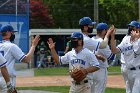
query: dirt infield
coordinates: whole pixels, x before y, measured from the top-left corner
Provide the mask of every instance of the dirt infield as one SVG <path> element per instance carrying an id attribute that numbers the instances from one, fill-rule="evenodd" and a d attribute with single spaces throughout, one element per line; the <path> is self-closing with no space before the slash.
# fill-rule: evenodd
<path id="1" fill-rule="evenodd" d="M 41 86 L 70 86 L 70 77 L 68 76 L 40 76 L 38 77 L 18 77 L 17 80 L 17 87 L 26 87 Z M 113 76 L 108 76 L 107 88 L 108 87 L 121 88 L 125 88 L 125 83 L 124 85 L 123 77 L 120 75 L 111 75 Z"/>

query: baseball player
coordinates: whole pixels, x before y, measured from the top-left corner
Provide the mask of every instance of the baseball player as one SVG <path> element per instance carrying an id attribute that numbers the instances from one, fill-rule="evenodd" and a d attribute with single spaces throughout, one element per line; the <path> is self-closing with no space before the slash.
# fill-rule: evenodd
<path id="1" fill-rule="evenodd" d="M 43 67 L 43 68 L 47 66 L 45 65 L 44 60 L 46 51 L 46 47 L 47 48 L 44 42 L 42 41 L 39 47 L 39 50 L 41 51 L 38 51 L 40 59 L 37 67 L 39 67 L 37 68 Z"/>
<path id="2" fill-rule="evenodd" d="M 103 49 L 101 48 L 106 48 L 106 47 L 108 44 L 108 39 L 114 28 L 112 27 L 108 30 L 102 42 L 100 42 L 97 40 L 92 39 L 87 35 L 90 35 L 93 31 L 93 25 L 97 22 L 92 22 L 92 20 L 88 17 L 84 17 L 80 19 L 79 22 L 80 27 L 83 34 L 84 40 L 84 47 L 87 48 L 92 51 L 94 50 L 97 51 L 99 47 L 100 48 Z"/>
<path id="3" fill-rule="evenodd" d="M 122 52 L 121 55 L 121 60 L 120 58 L 121 64 L 121 70 L 126 86 L 126 93 L 131 93 L 132 89 L 132 87 L 130 91 L 130 86 L 131 86 L 129 82 L 128 75 L 128 71 L 125 60 L 124 61 L 125 56 Z M 123 43 L 124 42 L 125 43 L 129 41 L 127 41 L 130 37 L 131 39 L 131 31 L 134 30 L 134 31 L 138 30 L 138 25 L 139 25 L 137 21 L 130 21 L 132 22 L 128 24 L 128 31 L 127 35 L 123 38 L 121 43 Z"/>
<path id="4" fill-rule="evenodd" d="M 79 32 L 74 32 L 73 34 L 72 32 L 71 39 L 71 46 L 73 49 L 65 54 L 64 56 L 59 57 L 56 52 L 55 49 L 55 42 L 54 44 L 51 38 L 48 43 L 48 44 L 55 61 L 55 62 L 63 64 L 69 64 L 69 70 L 73 70 L 75 68 L 83 68 L 84 75 L 86 75 L 86 77 L 80 82 L 76 82 L 73 78 L 72 81 L 69 93 L 91 93 L 91 86 L 90 81 L 92 77 L 92 72 L 94 72 L 98 70 L 99 69 L 99 65 L 98 61 L 93 53 L 89 50 L 85 48 L 83 48 L 83 34 Z M 80 78 L 81 77 L 83 76 L 79 76 L 79 80 Z"/>
<path id="5" fill-rule="evenodd" d="M 0 65 L 1 73 L 3 77 L 3 78 L 6 80 L 1 82 L 6 82 L 7 86 L 4 86 L 8 88 L 7 92 L 12 93 L 14 93 L 14 87 L 11 85 L 9 76 L 8 71 L 6 67 L 6 63 L 7 63 L 6 59 L 2 56 L 2 51 L 0 54 Z M 3 91 L 1 92 L 3 93 Z"/>
<path id="6" fill-rule="evenodd" d="M 121 56 L 122 67 L 122 71 L 124 78 L 124 79 L 126 83 L 126 93 L 140 93 L 140 85 L 139 80 L 140 82 L 140 75 L 139 77 L 140 72 L 140 68 L 139 70 L 140 64 L 139 59 L 140 57 L 138 53 L 140 51 L 139 48 L 139 38 L 137 41 L 137 37 L 135 32 L 138 31 L 139 34 L 139 31 L 140 25 L 137 21 L 133 21 L 128 25 L 129 29 L 128 32 L 128 36 L 125 36 L 120 44 L 116 47 L 115 37 L 114 36 L 114 32 L 111 36 L 111 49 L 113 53 L 120 53 L 118 52 L 122 53 Z"/>
<path id="7" fill-rule="evenodd" d="M 22 51 L 16 44 L 12 43 L 11 43 L 14 39 L 15 37 L 14 32 L 15 32 L 12 26 L 8 24 L 9 25 L 3 25 L 1 28 L 0 33 L 1 31 L 3 41 L 2 42 L 0 45 L 0 51 L 3 53 L 4 57 L 7 61 L 6 66 L 8 70 L 8 72 L 10 76 L 10 81 L 13 87 L 14 86 L 15 88 L 16 84 L 16 72 L 14 66 L 16 60 L 19 60 L 17 61 L 28 63 L 30 60 L 34 52 L 35 48 L 37 45 L 40 39 L 39 36 L 36 36 L 35 39 L 33 39 L 31 48 L 30 48 L 29 52 L 25 55 Z M 1 93 L 7 93 L 6 86 L 5 87 L 6 83 L 5 82 L 1 82 L 3 81 L 3 77 L 1 75 L 0 78 L 0 87 L 3 92 Z"/>
<path id="8" fill-rule="evenodd" d="M 108 70 L 107 72 L 108 62 L 106 61 L 110 60 L 114 60 L 115 55 L 112 53 L 108 45 L 107 46 L 107 47 L 103 49 L 98 49 L 98 51 L 94 51 L 99 55 L 101 55 L 105 57 L 105 61 L 99 60 L 98 60 L 100 65 L 100 69 L 94 73 L 93 74 L 93 84 L 91 89 L 92 93 L 104 93 L 107 81 Z M 91 38 L 100 42 L 102 42 L 104 37 L 107 32 L 108 28 L 108 25 L 105 23 L 99 23 L 99 25 L 98 23 L 96 27 L 97 33 L 98 34 L 94 37 Z"/>

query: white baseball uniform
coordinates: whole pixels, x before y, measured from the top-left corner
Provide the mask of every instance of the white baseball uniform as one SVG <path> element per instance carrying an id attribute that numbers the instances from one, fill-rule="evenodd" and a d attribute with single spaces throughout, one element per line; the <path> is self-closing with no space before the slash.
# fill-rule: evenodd
<path id="1" fill-rule="evenodd" d="M 11 41 L 6 41 L 4 40 L 0 45 L 0 51 L 2 51 L 4 55 L 4 57 L 7 61 L 6 65 L 8 72 L 10 76 L 10 81 L 13 86 L 16 86 L 16 72 L 14 66 L 14 65 L 16 61 L 17 60 L 21 62 L 22 60 L 25 56 L 25 55 L 19 47 L 15 44 L 10 42 Z M 6 90 L 1 93 L 7 93 L 6 87 L 7 89 L 6 82 L 1 82 L 4 80 L 1 74 L 0 77 L 0 88 L 1 86 L 2 90 Z"/>
<path id="2" fill-rule="evenodd" d="M 0 50 L 0 68 L 4 66 L 6 66 L 7 61 L 6 60 L 3 56 L 2 54 L 3 54 Z"/>
<path id="3" fill-rule="evenodd" d="M 127 69 L 126 70 L 128 78 L 128 82 L 127 82 L 129 86 L 130 89 L 128 90 L 131 90 L 126 92 L 130 93 L 140 93 L 140 60 L 139 62 L 140 54 L 140 40 L 138 40 L 134 42 L 130 42 L 130 36 L 126 37 L 128 38 L 124 38 L 125 42 L 122 42 L 122 43 L 118 45 L 118 48 L 120 51 L 124 56 L 123 56 L 125 64 Z"/>
<path id="4" fill-rule="evenodd" d="M 126 85 L 126 93 L 131 93 L 129 80 L 128 77 L 128 68 L 127 68 L 125 60 L 124 61 L 125 56 L 122 52 L 121 54 L 121 59 L 120 57 L 121 65 L 121 71 Z M 127 40 L 131 37 L 130 35 L 126 35 L 122 40 L 120 44 L 122 44 L 128 42 Z"/>
<path id="5" fill-rule="evenodd" d="M 108 71 L 107 70 L 108 64 L 108 60 L 113 60 L 115 56 L 114 53 L 113 55 L 108 45 L 106 48 L 102 49 L 97 49 L 99 50 L 94 53 L 104 56 L 106 59 L 107 60 L 103 62 L 102 60 L 98 60 L 100 65 L 100 69 L 97 71 L 93 73 L 93 82 L 91 90 L 92 93 L 104 93 L 106 87 L 107 79 Z M 102 38 L 96 37 L 92 37 L 93 41 L 94 39 L 100 42 L 104 41 L 103 40 Z"/>
<path id="6" fill-rule="evenodd" d="M 132 68 L 130 69 L 130 73 L 131 73 L 133 74 L 129 75 L 129 79 L 130 79 L 132 83 L 134 83 L 132 91 L 132 93 L 140 93 L 140 39 L 139 39 L 131 44 L 133 44 L 133 45 L 134 59 L 132 63 L 131 62 Z"/>
<path id="7" fill-rule="evenodd" d="M 73 49 L 67 53 L 63 56 L 59 57 L 60 61 L 60 63 L 65 64 L 69 64 L 69 70 L 72 70 L 74 66 L 75 67 L 80 67 L 87 68 L 91 66 L 94 66 L 99 67 L 99 65 L 98 61 L 93 53 L 89 50 L 85 48 L 84 48 L 78 53 L 74 50 L 76 49 Z M 80 84 L 76 84 L 74 80 L 72 79 L 71 87 L 70 88 L 70 92 L 68 93 L 91 93 L 91 84 L 90 80 L 92 79 L 92 73 L 89 73 L 86 78 L 82 81 L 81 80 Z"/>
<path id="8" fill-rule="evenodd" d="M 0 52 L 0 68 L 4 66 L 6 66 L 7 61 L 6 60 L 3 56 L 4 53 L 1 51 Z M 8 87 L 5 85 L 3 85 L 3 81 L 4 82 L 5 82 L 4 78 L 1 82 L 1 79 L 0 82 L 1 84 L 2 83 L 1 85 L 0 83 L 0 89 L 2 86 Z M 8 92 L 3 92 L 7 90 L 6 88 L 1 91 L 3 93 L 7 93 Z"/>
<path id="9" fill-rule="evenodd" d="M 100 42 L 94 39 L 92 39 L 88 36 L 84 34 L 83 33 L 84 42 L 84 46 L 82 46 L 90 50 L 91 51 L 95 50 L 96 51 L 97 51 L 100 45 Z"/>

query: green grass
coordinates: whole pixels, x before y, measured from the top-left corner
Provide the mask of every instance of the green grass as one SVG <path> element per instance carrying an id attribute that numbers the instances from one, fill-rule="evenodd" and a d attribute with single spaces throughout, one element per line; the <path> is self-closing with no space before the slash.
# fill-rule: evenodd
<path id="1" fill-rule="evenodd" d="M 35 76 L 64 76 L 69 74 L 68 67 L 60 67 L 58 68 L 45 68 L 35 69 Z M 120 66 L 112 66 L 108 68 L 109 74 L 110 75 L 111 74 L 112 75 L 116 74 L 115 75 L 121 74 Z"/>
<path id="2" fill-rule="evenodd" d="M 109 75 L 116 75 L 121 74 L 121 70 L 120 66 L 110 66 L 108 69 Z"/>
<path id="3" fill-rule="evenodd" d="M 67 93 L 68 93 L 70 87 L 68 86 L 49 86 L 45 87 L 19 87 L 16 89 L 21 90 L 41 90 L 54 92 Z M 105 93 L 125 93 L 125 89 L 117 88 L 106 88 L 106 89 Z"/>
<path id="4" fill-rule="evenodd" d="M 35 76 L 61 76 L 68 75 L 69 74 L 68 67 L 62 67 L 64 68 L 60 67 L 62 68 L 58 67 L 60 68 L 45 68 L 35 69 Z"/>
<path id="5" fill-rule="evenodd" d="M 126 93 L 125 89 L 121 88 L 106 88 L 106 89 L 105 93 Z"/>
<path id="6" fill-rule="evenodd" d="M 120 66 L 110 66 L 108 69 L 109 72 L 121 72 Z"/>
<path id="7" fill-rule="evenodd" d="M 69 92 L 69 88 L 71 87 L 68 86 L 48 86 L 44 87 L 19 87 L 16 89 L 21 90 L 36 90 L 49 91 L 54 92 L 67 93 Z"/>

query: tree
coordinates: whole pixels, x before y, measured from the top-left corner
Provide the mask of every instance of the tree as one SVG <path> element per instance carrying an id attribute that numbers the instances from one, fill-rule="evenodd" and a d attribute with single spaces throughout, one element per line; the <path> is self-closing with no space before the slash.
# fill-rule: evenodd
<path id="1" fill-rule="evenodd" d="M 50 8 L 55 21 L 55 24 L 57 24 L 52 27 L 57 28 L 79 28 L 78 23 L 79 19 L 85 16 L 87 16 L 91 17 L 92 21 L 94 18 L 94 0 L 59 0 L 43 0 L 44 2 L 44 3 L 48 4 Z M 126 28 L 128 23 L 132 21 L 133 20 L 138 20 L 138 0 L 98 0 L 99 2 L 99 22 L 105 22 L 109 24 L 109 25 L 113 24 L 118 28 Z"/>
<path id="2" fill-rule="evenodd" d="M 93 0 L 79 0 L 81 1 L 77 0 L 43 0 L 44 2 L 48 4 L 50 8 L 55 21 L 55 28 L 79 28 L 79 19 L 83 17 L 84 16 L 88 16 L 92 18 L 93 19 L 94 19 L 93 16 L 93 9 L 94 11 L 93 6 L 94 8 L 93 4 L 94 6 L 93 2 L 94 4 Z"/>
<path id="3" fill-rule="evenodd" d="M 30 0 L 30 27 L 33 28 L 47 28 L 51 27 L 54 23 L 54 21 L 52 15 L 50 13 L 48 5 L 43 4 L 42 0 Z"/>
<path id="4" fill-rule="evenodd" d="M 99 5 L 99 18 L 100 22 L 107 22 L 109 24 L 113 24 L 118 28 L 126 28 L 128 23 L 129 23 L 133 20 L 138 20 L 138 0 L 100 0 Z"/>

